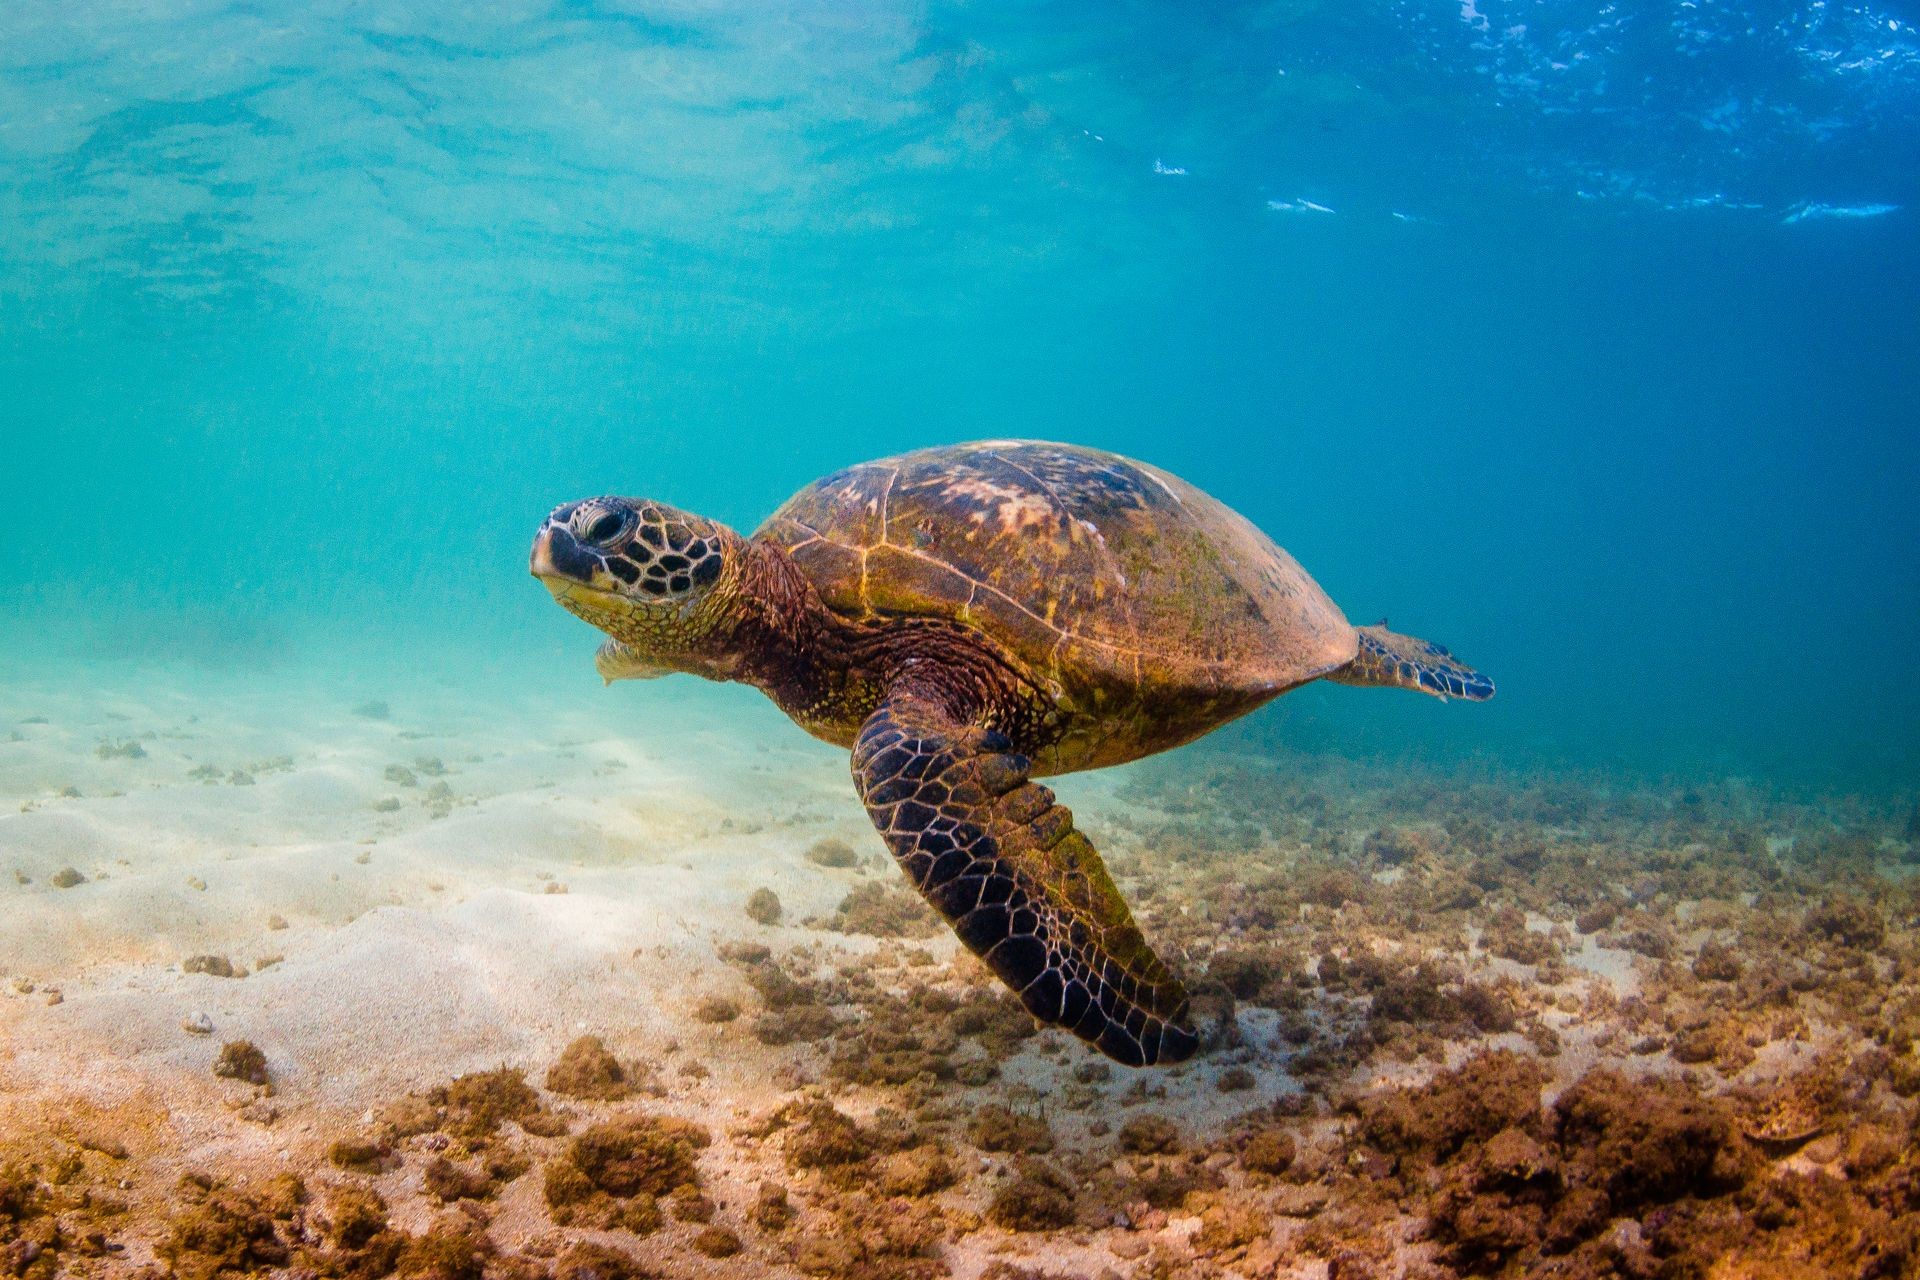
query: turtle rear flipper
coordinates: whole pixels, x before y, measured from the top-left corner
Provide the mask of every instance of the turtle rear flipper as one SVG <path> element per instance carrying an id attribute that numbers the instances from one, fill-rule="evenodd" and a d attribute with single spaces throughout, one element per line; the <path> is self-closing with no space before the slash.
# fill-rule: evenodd
<path id="1" fill-rule="evenodd" d="M 1457 660 L 1447 648 L 1421 639 L 1392 632 L 1384 624 L 1357 628 L 1358 653 L 1351 662 L 1324 677 L 1342 684 L 1407 688 L 1443 699 L 1458 698 L 1483 702 L 1494 695 L 1494 681 Z"/>
<path id="2" fill-rule="evenodd" d="M 1030 764 L 1003 735 L 961 722 L 932 694 L 898 690 L 863 724 L 853 751 L 853 773 L 869 815 L 915 886 L 1037 1019 L 1065 1028 L 1123 1064 L 1141 1066 L 1182 1061 L 1197 1049 L 1184 988 L 1148 945 L 1091 843 L 1072 827 L 1072 817 L 1047 788 L 1028 780 Z"/>

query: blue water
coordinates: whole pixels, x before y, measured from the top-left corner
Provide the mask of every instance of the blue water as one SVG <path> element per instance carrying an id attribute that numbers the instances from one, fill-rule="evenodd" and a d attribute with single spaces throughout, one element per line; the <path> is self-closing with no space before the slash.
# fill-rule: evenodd
<path id="1" fill-rule="evenodd" d="M 1911 787 L 1920 752 L 1920 42 L 1910 4 L 1536 3 L 984 4 L 251 3 L 10 0 L 0 22 L 0 630 L 77 666 L 143 657 L 251 669 L 354 637 L 422 654 L 556 653 L 551 680 L 590 682 L 593 638 L 525 576 L 528 539 L 554 502 L 598 491 L 648 494 L 747 527 L 820 472 L 914 446 L 994 435 L 1065 439 L 1145 457 L 1236 505 L 1294 553 L 1352 616 L 1443 640 L 1500 681 L 1499 698 L 1475 709 L 1329 687 L 1300 692 L 1219 741 L 1710 777 L 1741 775 L 1871 794 Z"/>

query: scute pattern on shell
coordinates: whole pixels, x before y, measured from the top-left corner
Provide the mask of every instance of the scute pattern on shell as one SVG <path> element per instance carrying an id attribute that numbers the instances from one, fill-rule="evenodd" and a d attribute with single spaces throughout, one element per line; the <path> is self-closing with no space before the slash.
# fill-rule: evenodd
<path id="1" fill-rule="evenodd" d="M 1104 701 L 1122 712 L 1145 691 L 1200 697 L 1263 699 L 1342 665 L 1355 655 L 1355 638 L 1343 615 L 1296 562 L 1242 516 L 1176 477 L 1118 455 L 1041 441 L 991 441 L 916 452 L 843 470 L 804 488 L 769 519 L 758 534 L 787 547 L 830 607 L 849 616 L 920 615 L 951 617 L 977 626 L 1025 664 L 1054 696 L 1099 715 Z"/>

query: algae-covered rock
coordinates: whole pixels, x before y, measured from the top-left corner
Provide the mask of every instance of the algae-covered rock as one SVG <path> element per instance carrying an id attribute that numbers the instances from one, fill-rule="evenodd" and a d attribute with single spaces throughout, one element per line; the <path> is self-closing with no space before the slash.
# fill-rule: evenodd
<path id="1" fill-rule="evenodd" d="M 912 938 L 932 936 L 940 930 L 939 920 L 925 901 L 917 895 L 893 883 L 878 881 L 860 885 L 849 891 L 836 909 L 830 926 L 838 932 L 886 938 Z"/>
<path id="2" fill-rule="evenodd" d="M 213 1073 L 218 1076 L 261 1086 L 270 1084 L 270 1074 L 265 1054 L 249 1040 L 235 1040 L 224 1044 L 213 1066 Z"/>
<path id="3" fill-rule="evenodd" d="M 613 1246 L 591 1241 L 576 1241 L 567 1248 L 554 1263 L 552 1274 L 554 1280 L 655 1280 L 656 1273 L 641 1264 L 629 1254 Z"/>
<path id="4" fill-rule="evenodd" d="M 783 913 L 782 904 L 777 894 L 769 888 L 761 887 L 748 896 L 745 906 L 745 911 L 749 918 L 761 925 L 771 927 L 779 924 Z"/>
<path id="5" fill-rule="evenodd" d="M 1269 1175 L 1277 1175 L 1286 1171 L 1294 1162 L 1297 1151 L 1296 1141 L 1286 1130 L 1275 1127 L 1258 1130 L 1249 1140 L 1241 1154 L 1241 1165 L 1249 1171 Z"/>
<path id="6" fill-rule="evenodd" d="M 229 1280 L 258 1274 L 289 1263 L 292 1254 L 276 1215 L 262 1201 L 203 1174 L 185 1175 L 176 1187 L 178 1206 L 154 1251 L 177 1280 Z"/>
<path id="7" fill-rule="evenodd" d="M 529 1132 L 551 1135 L 555 1120 L 517 1067 L 462 1075 L 447 1085 L 427 1092 L 426 1101 L 440 1112 L 439 1126 L 452 1135 L 467 1141 L 482 1141 L 492 1136 L 504 1122 L 513 1121 Z"/>
<path id="8" fill-rule="evenodd" d="M 1360 1103 L 1360 1133 L 1365 1140 L 1387 1154 L 1426 1161 L 1445 1160 L 1470 1140 L 1484 1140 L 1505 1128 L 1539 1125 L 1541 1094 L 1548 1073 L 1537 1063 L 1505 1049 L 1481 1054 L 1454 1071 L 1442 1072 L 1424 1087 L 1384 1091 Z"/>
<path id="9" fill-rule="evenodd" d="M 684 1188 L 698 1190 L 695 1152 L 709 1144 L 711 1135 L 700 1125 L 670 1117 L 635 1115 L 587 1128 L 570 1143 L 563 1157 L 547 1166 L 544 1194 L 555 1221 L 563 1225 L 616 1226 L 641 1234 L 656 1228 L 662 1220 L 656 1200 Z"/>
<path id="10" fill-rule="evenodd" d="M 1178 1151 L 1181 1144 L 1179 1128 L 1165 1116 L 1148 1113 L 1130 1117 L 1121 1127 L 1116 1138 L 1121 1151 L 1133 1154 L 1170 1154 Z"/>
<path id="11" fill-rule="evenodd" d="M 1017 1113 L 1002 1105 L 989 1103 L 979 1106 L 967 1128 L 968 1140 L 983 1151 L 1022 1154 L 1042 1154 L 1052 1151 L 1055 1140 L 1045 1117 Z"/>
<path id="12" fill-rule="evenodd" d="M 569 1044 L 549 1070 L 545 1079 L 546 1087 L 553 1092 L 576 1098 L 605 1101 L 616 1101 L 630 1096 L 635 1090 L 626 1070 L 597 1036 L 586 1035 L 578 1038 Z"/>
<path id="13" fill-rule="evenodd" d="M 1072 1182 L 1057 1170 L 1037 1162 L 1026 1162 L 1015 1178 L 997 1191 L 989 1205 L 986 1216 L 994 1225 L 1016 1232 L 1037 1232 L 1063 1228 L 1074 1224 L 1077 1215 Z"/>
<path id="14" fill-rule="evenodd" d="M 910 1198 L 925 1197 L 953 1185 L 959 1176 L 945 1153 L 933 1146 L 923 1146 L 887 1155 L 876 1161 L 875 1185 L 882 1194 Z"/>
<path id="15" fill-rule="evenodd" d="M 853 847 L 846 842 L 834 837 L 826 837 L 815 842 L 805 852 L 805 860 L 820 866 L 832 868 L 850 868 L 858 865 L 861 859 Z"/>
<path id="16" fill-rule="evenodd" d="M 849 1165 L 864 1161 L 876 1151 L 878 1145 L 874 1137 L 825 1100 L 812 1100 L 784 1110 L 781 1119 L 790 1126 L 785 1142 L 785 1155 L 789 1167 L 795 1170 L 818 1169 Z"/>
<path id="17" fill-rule="evenodd" d="M 733 1231 L 717 1226 L 708 1226 L 695 1234 L 691 1242 L 692 1249 L 704 1256 L 717 1259 L 730 1257 L 740 1252 L 742 1248 L 741 1240 Z"/>

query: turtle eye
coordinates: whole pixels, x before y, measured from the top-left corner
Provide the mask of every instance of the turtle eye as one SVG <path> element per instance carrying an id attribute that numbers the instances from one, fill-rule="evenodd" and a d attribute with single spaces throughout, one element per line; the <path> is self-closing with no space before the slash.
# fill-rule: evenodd
<path id="1" fill-rule="evenodd" d="M 626 513 L 618 510 L 609 510 L 595 518 L 586 528 L 583 533 L 584 539 L 597 545 L 607 545 L 619 537 L 626 531 L 628 520 Z"/>

